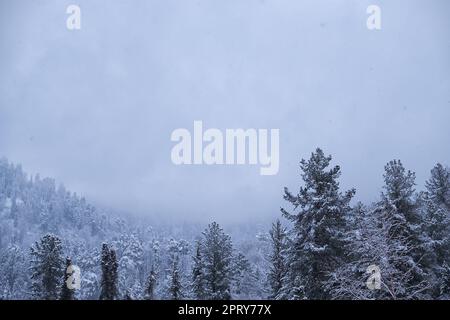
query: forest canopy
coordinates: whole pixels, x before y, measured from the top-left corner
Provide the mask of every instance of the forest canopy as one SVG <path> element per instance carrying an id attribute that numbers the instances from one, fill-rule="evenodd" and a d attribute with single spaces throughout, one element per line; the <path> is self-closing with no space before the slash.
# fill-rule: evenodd
<path id="1" fill-rule="evenodd" d="M 96 208 L 83 198 L 57 185 L 53 179 L 27 176 L 19 165 L 0 159 L 0 299 L 7 299 L 295 299 L 448 299 L 450 295 L 450 169 L 439 163 L 432 168 L 424 190 L 416 191 L 415 173 L 405 168 L 400 160 L 391 160 L 384 168 L 384 183 L 377 202 L 368 204 L 352 201 L 356 189 L 340 190 L 341 167 L 331 165 L 331 157 L 318 148 L 306 159 L 302 159 L 299 166 L 302 183 L 295 192 L 285 188 L 280 213 L 271 226 L 243 225 L 227 231 L 215 222 L 202 226 L 154 226 Z M 80 287 L 76 289 L 68 287 L 68 268 L 73 265 L 80 269 Z M 376 266 L 380 273 L 378 289 L 368 288 L 368 266 Z"/>

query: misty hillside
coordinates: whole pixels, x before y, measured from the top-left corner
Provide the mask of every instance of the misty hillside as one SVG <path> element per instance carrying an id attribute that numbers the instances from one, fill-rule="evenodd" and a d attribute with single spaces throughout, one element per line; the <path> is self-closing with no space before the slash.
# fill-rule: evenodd
<path id="1" fill-rule="evenodd" d="M 163 223 L 153 226 L 126 216 L 111 216 L 110 212 L 99 210 L 83 198 L 55 183 L 54 179 L 36 176 L 30 177 L 22 170 L 21 166 L 10 163 L 5 159 L 0 159 L 0 269 L 2 273 L 0 284 L 0 297 L 7 299 L 33 298 L 29 276 L 30 247 L 45 234 L 55 235 L 62 241 L 63 255 L 71 258 L 73 263 L 82 269 L 82 288 L 75 296 L 80 299 L 98 299 L 100 292 L 100 264 L 102 242 L 110 243 L 117 251 L 120 277 L 119 286 L 122 298 L 126 295 L 135 298 L 142 298 L 147 275 L 150 271 L 150 266 L 157 264 L 160 279 L 155 297 L 162 298 L 166 297 L 166 279 L 170 265 L 170 254 L 179 251 L 181 268 L 185 272 L 182 281 L 189 282 L 188 272 L 191 267 L 191 258 L 194 240 L 201 236 L 201 232 L 204 227 L 193 224 L 167 225 Z M 266 247 L 264 237 L 258 237 L 257 230 L 250 231 L 244 226 L 235 228 L 230 232 L 241 235 L 240 247 L 253 262 L 249 267 L 250 274 L 263 283 L 263 271 L 259 268 L 265 265 L 262 249 Z M 244 297 L 264 296 L 259 288 L 249 288 Z M 8 266 L 15 269 L 8 270 Z"/>

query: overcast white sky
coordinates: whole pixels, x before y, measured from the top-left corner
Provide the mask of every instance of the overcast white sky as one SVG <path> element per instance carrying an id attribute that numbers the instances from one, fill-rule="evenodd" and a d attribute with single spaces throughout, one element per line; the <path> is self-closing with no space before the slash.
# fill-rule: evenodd
<path id="1" fill-rule="evenodd" d="M 98 204 L 150 216 L 180 217 L 185 220 L 198 219 L 236 220 L 279 215 L 284 185 L 295 191 L 299 186 L 298 163 L 319 145 L 342 167 L 342 188 L 357 187 L 357 200 L 372 201 L 379 196 L 384 163 L 399 157 L 407 167 L 417 172 L 417 184 L 422 185 L 435 162 L 450 163 L 450 0 L 365 1 L 359 0 L 322 1 L 266 0 L 148 0 L 134 1 L 115 0 L 29 1 L 1 0 L 0 5 L 0 155 L 22 165 L 26 171 L 52 177 Z M 202 120 L 205 128 L 280 128 L 280 170 L 277 176 L 259 176 L 259 166 L 174 166 L 170 159 L 172 129 L 183 127 L 192 130 L 193 120 Z M 77 3 L 81 7 L 82 27 L 79 31 L 66 30 L 66 6 Z M 369 31 L 366 26 L 368 4 L 378 4 L 382 11 L 382 31 Z"/>

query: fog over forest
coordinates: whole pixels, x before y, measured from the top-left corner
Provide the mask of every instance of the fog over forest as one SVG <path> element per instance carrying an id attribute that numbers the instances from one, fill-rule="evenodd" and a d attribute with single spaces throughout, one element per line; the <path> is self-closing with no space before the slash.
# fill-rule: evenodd
<path id="1" fill-rule="evenodd" d="M 347 1 L 309 0 L 165 0 L 103 1 L 1 0 L 0 13 L 0 300 L 30 299 L 43 300 L 232 300 L 236 299 L 279 300 L 327 299 L 384 300 L 450 299 L 450 19 L 449 0 Z"/>
<path id="2" fill-rule="evenodd" d="M 294 188 L 299 184 L 295 173 L 300 159 L 319 146 L 331 154 L 343 169 L 342 186 L 357 189 L 356 199 L 366 202 L 375 201 L 380 189 L 384 163 L 397 157 L 417 172 L 417 184 L 423 187 L 431 167 L 437 162 L 448 163 L 450 139 L 448 120 L 450 116 L 450 63 L 448 1 L 382 1 L 382 30 L 369 31 L 366 26 L 368 1 L 239 1 L 134 1 L 130 2 L 76 1 L 81 9 L 81 30 L 66 30 L 68 1 L 7 1 L 0 2 L 0 155 L 22 165 L 28 173 L 50 176 L 99 205 L 143 216 L 157 215 L 205 223 L 212 219 L 234 222 L 250 219 L 273 218 L 278 214 L 283 186 Z M 169 160 L 174 144 L 170 139 L 172 131 L 182 127 L 192 131 L 194 120 L 202 120 L 205 128 L 232 129 L 280 129 L 280 169 L 276 176 L 260 176 L 258 166 L 176 166 Z"/>

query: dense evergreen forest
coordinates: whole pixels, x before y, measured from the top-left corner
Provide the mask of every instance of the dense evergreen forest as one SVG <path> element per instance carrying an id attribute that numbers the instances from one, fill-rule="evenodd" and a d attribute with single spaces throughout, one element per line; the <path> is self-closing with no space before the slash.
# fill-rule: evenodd
<path id="1" fill-rule="evenodd" d="M 301 160 L 299 170 L 301 182 L 298 191 L 284 190 L 284 200 L 280 199 L 281 211 L 270 226 L 244 225 L 227 231 L 215 222 L 202 226 L 162 226 L 141 222 L 94 207 L 83 198 L 57 185 L 53 179 L 27 175 L 19 166 L 0 159 L 0 299 L 327 299 L 450 299 L 450 169 L 439 163 L 432 168 L 424 190 L 415 190 L 415 173 L 405 168 L 400 160 L 389 161 L 384 168 L 384 180 L 377 203 L 365 204 L 353 201 L 355 190 L 341 190 L 339 185 L 340 167 L 331 165 L 332 158 L 317 148 L 308 159 Z M 78 290 L 66 285 L 73 272 L 71 266 L 79 267 L 81 283 Z M 379 274 L 379 286 L 371 289 L 367 283 L 369 266 L 374 266 Z"/>

